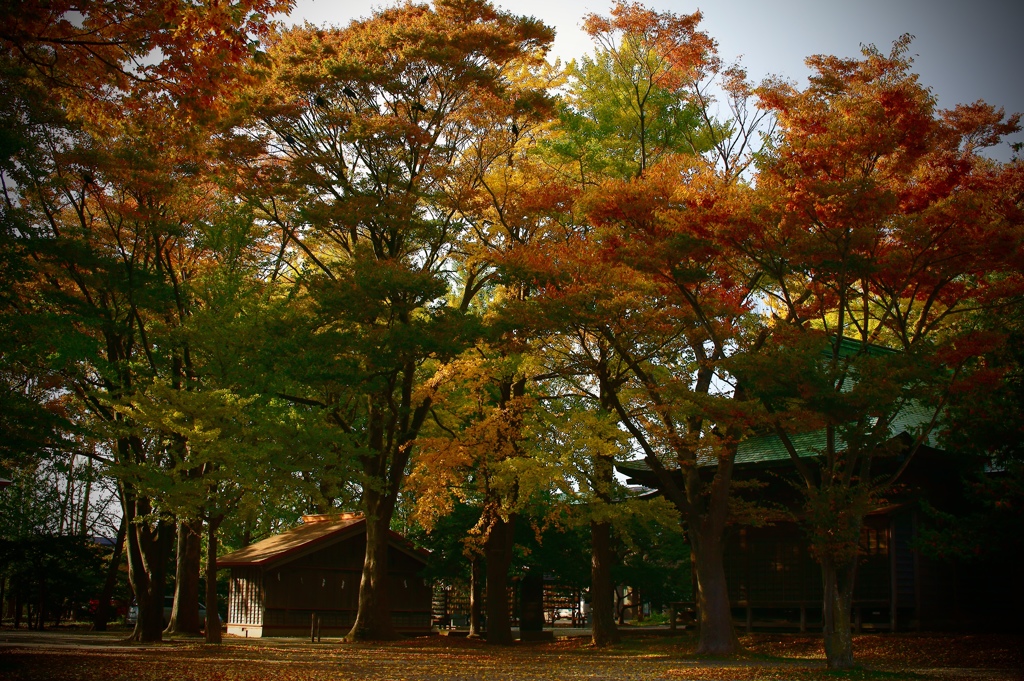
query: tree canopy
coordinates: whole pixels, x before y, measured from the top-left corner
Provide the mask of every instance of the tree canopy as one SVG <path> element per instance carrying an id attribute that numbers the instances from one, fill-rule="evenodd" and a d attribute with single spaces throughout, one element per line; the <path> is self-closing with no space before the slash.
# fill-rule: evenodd
<path id="1" fill-rule="evenodd" d="M 177 534 L 179 571 L 199 572 L 198 549 L 186 552 L 183 528 L 206 527 L 208 599 L 215 599 L 217 545 L 237 546 L 312 513 L 362 511 L 368 540 L 351 640 L 394 637 L 388 587 L 387 530 L 404 525 L 439 550 L 436 566 L 471 561 L 461 576 L 475 582 L 486 563 L 488 640 L 511 642 L 507 579 L 555 563 L 567 581 L 589 590 L 597 645 L 616 642 L 612 588 L 624 579 L 669 601 L 692 589 L 699 606 L 701 653 L 737 653 L 723 559 L 727 527 L 767 521 L 764 510 L 733 493 L 738 450 L 749 438 L 773 438 L 787 454 L 803 497 L 798 514 L 824 578 L 825 648 L 833 668 L 853 665 L 849 611 L 865 516 L 882 503 L 922 446 L 945 446 L 969 464 L 978 504 L 967 522 L 934 512 L 937 551 L 965 555 L 970 532 L 1020 507 L 1019 447 L 1021 299 L 1024 292 L 1024 165 L 991 160 L 985 151 L 1020 129 L 1020 117 L 981 101 L 942 111 L 913 70 L 909 36 L 855 58 L 814 55 L 806 88 L 776 79 L 751 84 L 741 64 L 726 63 L 696 14 L 661 12 L 623 1 L 582 19 L 594 50 L 567 65 L 546 60 L 555 33 L 539 19 L 501 10 L 484 0 L 444 0 L 388 6 L 344 27 L 280 26 L 269 17 L 292 6 L 283 0 L 136 2 L 21 2 L 0 30 L 0 474 L 15 480 L 3 513 L 18 520 L 0 534 L 5 570 L 25 593 L 74 593 L 67 566 L 96 562 L 85 536 L 119 526 L 140 615 L 136 639 L 160 640 L 167 564 Z M 640 499 L 613 471 L 623 463 L 645 466 L 660 499 Z M 30 582 L 42 560 L 52 566 L 53 584 Z M 213 606 L 207 640 L 220 640 Z"/>

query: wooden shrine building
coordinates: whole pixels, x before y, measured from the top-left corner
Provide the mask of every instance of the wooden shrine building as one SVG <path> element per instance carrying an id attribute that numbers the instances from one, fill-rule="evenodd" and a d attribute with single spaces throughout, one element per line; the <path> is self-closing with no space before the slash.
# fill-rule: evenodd
<path id="1" fill-rule="evenodd" d="M 302 524 L 284 533 L 272 536 L 220 558 L 217 567 L 231 570 L 228 605 L 227 634 L 248 637 L 309 635 L 312 621 L 318 622 L 317 630 L 324 635 L 339 636 L 347 633 L 355 619 L 366 544 L 365 520 L 362 514 L 304 516 Z M 397 630 L 410 633 L 429 630 L 431 626 L 431 587 L 420 574 L 425 564 L 426 553 L 414 547 L 398 533 L 390 532 L 388 555 L 392 620 Z"/>
<path id="2" fill-rule="evenodd" d="M 922 501 L 956 516 L 964 506 L 963 458 L 932 445 L 920 448 L 886 502 L 867 515 L 862 532 L 852 611 L 854 630 L 1019 630 L 1024 589 L 1018 575 L 1019 559 L 996 558 L 974 561 L 940 560 L 919 551 L 919 528 L 924 521 Z M 725 537 L 725 570 L 734 620 L 741 629 L 783 628 L 803 631 L 822 628 L 822 583 L 820 567 L 810 553 L 805 531 L 800 525 L 799 485 L 788 452 L 774 435 L 762 435 L 740 442 L 733 479 L 759 482 L 759 486 L 748 492 L 736 488 L 736 496 L 791 512 L 779 514 L 763 527 L 732 524 Z M 633 484 L 656 490 L 658 478 L 641 462 L 616 467 Z M 822 445 L 820 431 L 794 436 L 793 440 L 802 456 L 813 457 Z M 910 438 L 905 430 L 894 436 L 909 444 Z M 896 466 L 902 458 L 898 454 L 889 464 Z M 680 471 L 674 471 L 678 484 L 682 483 Z"/>

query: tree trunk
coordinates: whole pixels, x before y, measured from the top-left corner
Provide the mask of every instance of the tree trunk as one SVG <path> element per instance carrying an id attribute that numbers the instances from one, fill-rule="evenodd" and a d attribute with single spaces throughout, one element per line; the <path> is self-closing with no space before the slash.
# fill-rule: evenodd
<path id="1" fill-rule="evenodd" d="M 729 489 L 736 452 L 734 444 L 732 449 L 719 455 L 718 468 L 705 501 L 705 486 L 694 466 L 686 470 L 686 507 L 680 509 L 685 520 L 696 579 L 694 590 L 700 630 L 696 653 L 704 655 L 733 655 L 742 650 L 732 624 L 732 609 L 729 605 L 729 589 L 725 579 L 724 545 L 725 523 L 729 516 Z M 735 433 L 731 433 L 735 442 L 739 439 Z"/>
<path id="2" fill-rule="evenodd" d="M 611 523 L 590 521 L 592 554 L 591 587 L 592 643 L 596 646 L 604 646 L 620 642 L 620 636 L 615 620 L 613 585 L 611 570 L 612 557 L 611 546 Z"/>
<path id="3" fill-rule="evenodd" d="M 243 532 L 241 540 L 241 548 L 249 546 L 252 542 L 253 522 L 251 518 L 245 520 Z"/>
<path id="4" fill-rule="evenodd" d="M 840 565 L 832 558 L 826 557 L 821 561 L 823 585 L 823 639 L 828 669 L 839 670 L 852 668 L 854 664 L 851 623 L 852 599 L 856 568 L 856 561 Z"/>
<path id="5" fill-rule="evenodd" d="M 474 553 L 471 559 L 470 607 L 469 622 L 469 632 L 468 636 L 471 638 L 480 638 L 482 630 L 482 622 L 483 608 L 482 589 L 483 579 L 480 556 Z"/>
<path id="6" fill-rule="evenodd" d="M 218 613 L 217 578 L 217 550 L 218 544 L 217 531 L 225 516 L 221 515 L 209 517 L 207 524 L 207 545 L 206 582 L 206 605 L 205 642 L 209 644 L 220 644 L 222 640 L 221 628 Z"/>
<path id="7" fill-rule="evenodd" d="M 45 611 L 46 591 L 44 579 L 39 579 L 38 606 L 35 619 L 35 625 L 33 626 L 30 619 L 30 629 L 34 628 L 39 631 L 43 631 L 45 623 L 44 617 Z"/>
<path id="8" fill-rule="evenodd" d="M 606 521 L 591 520 L 591 597 L 592 643 L 596 646 L 604 646 L 620 642 L 620 636 L 616 623 L 615 595 L 612 574 L 611 524 Z M 593 461 L 596 497 L 604 504 L 611 504 L 611 496 L 615 483 L 613 457 L 597 454 Z M 601 410 L 610 416 L 614 416 L 612 397 L 613 389 L 610 384 L 607 364 L 603 357 L 598 372 L 599 377 Z"/>
<path id="9" fill-rule="evenodd" d="M 136 517 L 148 515 L 151 510 L 147 502 L 128 497 L 123 503 L 128 526 L 127 541 L 129 564 L 129 576 L 138 606 L 138 619 L 131 639 L 140 642 L 161 642 L 164 627 L 163 616 L 166 564 L 174 533 L 174 525 L 160 518 L 153 527 L 147 522 L 133 522 Z"/>
<path id="10" fill-rule="evenodd" d="M 158 554 L 165 553 L 155 546 L 147 550 L 140 550 L 136 553 L 148 553 L 153 555 L 149 561 L 138 558 L 129 561 L 136 564 L 129 571 L 136 597 L 138 608 L 138 617 L 132 639 L 141 642 L 161 642 L 164 627 L 163 614 L 166 577 L 164 568 L 154 565 L 164 560 L 158 560 Z M 129 531 L 128 542 L 130 546 L 135 532 Z M 166 531 L 167 536 L 171 535 L 171 531 Z M 163 543 L 158 540 L 150 543 Z"/>
<path id="11" fill-rule="evenodd" d="M 82 496 L 82 503 L 79 534 L 84 537 L 88 535 L 89 523 L 88 524 L 89 512 L 89 504 L 91 497 L 91 493 L 93 474 L 93 460 L 87 457 L 86 462 L 87 471 L 84 492 Z"/>
<path id="12" fill-rule="evenodd" d="M 733 627 L 723 557 L 723 549 L 720 537 L 706 537 L 702 542 L 693 542 L 693 552 L 696 562 L 696 604 L 699 615 L 699 641 L 697 653 L 703 655 L 734 655 L 741 649 Z"/>
<path id="13" fill-rule="evenodd" d="M 697 580 L 695 597 L 699 618 L 699 641 L 696 653 L 703 655 L 727 656 L 737 654 L 742 649 L 734 631 L 724 564 L 724 550 L 723 539 L 726 520 L 728 516 L 728 500 L 735 450 L 721 455 L 716 474 L 712 482 L 706 506 L 703 513 L 691 512 L 688 519 L 689 535 Z M 699 508 L 696 497 L 701 486 L 699 480 L 691 479 L 687 484 L 691 510 Z M 694 470 L 693 478 L 698 477 Z"/>
<path id="14" fill-rule="evenodd" d="M 366 550 L 359 592 L 359 601 L 356 619 L 346 638 L 350 641 L 371 640 L 389 640 L 397 637 L 391 618 L 389 597 L 388 542 L 391 513 L 380 494 L 369 489 L 364 492 L 364 502 L 366 510 Z"/>
<path id="15" fill-rule="evenodd" d="M 170 618 L 165 633 L 199 635 L 202 627 L 199 617 L 199 582 L 201 562 L 201 543 L 202 519 L 179 523 L 177 533 L 177 554 L 174 599 Z"/>
<path id="16" fill-rule="evenodd" d="M 116 584 L 125 542 L 127 527 L 124 515 L 122 514 L 112 556 L 107 568 L 104 584 L 94 617 L 93 631 L 106 631 L 108 622 L 111 618 L 111 602 Z"/>
<path id="17" fill-rule="evenodd" d="M 508 597 L 508 571 L 511 563 L 513 543 L 515 516 L 510 516 L 507 522 L 497 515 L 489 531 L 485 543 L 487 582 L 486 617 L 487 617 L 486 640 L 489 644 L 508 645 L 513 642 Z"/>

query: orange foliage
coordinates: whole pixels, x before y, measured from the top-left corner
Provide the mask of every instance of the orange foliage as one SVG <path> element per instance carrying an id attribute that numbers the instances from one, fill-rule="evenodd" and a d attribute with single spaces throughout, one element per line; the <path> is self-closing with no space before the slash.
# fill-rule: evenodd
<path id="1" fill-rule="evenodd" d="M 696 28 L 703 17 L 699 11 L 686 15 L 651 10 L 638 3 L 629 3 L 617 0 L 611 11 L 610 18 L 591 13 L 584 18 L 584 29 L 598 44 L 607 49 L 613 49 L 617 35 L 624 35 L 628 41 L 649 45 L 652 56 L 656 55 L 656 62 L 644 64 L 649 68 L 651 80 L 660 87 L 671 90 L 679 88 L 693 79 L 696 70 L 705 66 L 708 60 L 715 60 L 716 43 L 711 37 Z"/>

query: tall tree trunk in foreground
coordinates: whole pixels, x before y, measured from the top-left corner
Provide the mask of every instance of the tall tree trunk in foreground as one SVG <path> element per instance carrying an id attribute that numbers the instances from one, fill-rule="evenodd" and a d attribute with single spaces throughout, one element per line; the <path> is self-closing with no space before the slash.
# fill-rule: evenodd
<path id="1" fill-rule="evenodd" d="M 513 642 L 508 597 L 508 572 L 512 557 L 515 516 L 511 515 L 508 521 L 503 520 L 500 516 L 496 516 L 488 533 L 485 545 L 486 557 L 487 585 L 486 613 L 487 619 L 486 641 L 491 644 L 508 645 Z"/>
<path id="2" fill-rule="evenodd" d="M 591 595 L 592 641 L 595 646 L 602 646 L 619 643 L 620 636 L 615 620 L 613 585 L 611 570 L 612 557 L 611 544 L 611 525 L 607 522 L 591 521 Z"/>
<path id="3" fill-rule="evenodd" d="M 482 630 L 483 600 L 482 595 L 483 577 L 481 565 L 481 557 L 475 552 L 471 559 L 471 571 L 470 594 L 469 632 L 468 636 L 472 638 L 480 638 Z"/>
<path id="4" fill-rule="evenodd" d="M 161 517 L 153 524 L 147 521 L 134 522 L 135 518 L 144 518 L 151 513 L 152 508 L 147 499 L 137 497 L 126 485 L 122 484 L 123 508 L 126 514 L 129 576 L 138 606 L 138 618 L 131 639 L 140 642 L 161 642 L 164 625 L 163 618 L 164 594 L 166 583 L 166 564 L 174 533 L 174 524 Z"/>
<path id="5" fill-rule="evenodd" d="M 853 668 L 854 663 L 851 623 L 852 601 L 856 570 L 856 560 L 840 565 L 834 559 L 827 557 L 821 560 L 823 587 L 823 642 L 829 669 L 838 670 Z"/>
<path id="6" fill-rule="evenodd" d="M 592 642 L 596 647 L 619 643 L 620 636 L 616 623 L 612 569 L 613 555 L 611 543 L 611 522 L 591 520 L 591 596 Z M 612 503 L 612 491 L 615 485 L 613 457 L 599 452 L 594 458 L 595 493 L 602 504 Z M 611 416 L 615 413 L 612 395 L 614 389 L 606 356 L 608 349 L 602 346 L 601 358 L 597 372 L 599 381 L 601 411 Z"/>
<path id="7" fill-rule="evenodd" d="M 631 368 L 644 382 L 652 403 L 663 407 L 662 416 L 665 432 L 669 434 L 683 478 L 681 485 L 660 459 L 646 432 L 623 406 L 614 391 L 610 391 L 609 398 L 622 423 L 644 450 L 646 463 L 654 473 L 656 487 L 676 508 L 690 544 L 697 581 L 695 593 L 699 615 L 699 640 L 696 653 L 703 655 L 724 656 L 734 655 L 742 650 L 733 627 L 723 557 L 723 536 L 729 512 L 729 494 L 737 444 L 743 435 L 739 425 L 729 425 L 717 443 L 718 462 L 710 485 L 701 476 L 694 439 L 704 430 L 703 418 L 694 416 L 677 422 L 665 406 L 668 400 L 638 361 L 631 360 Z M 714 371 L 706 366 L 698 371 L 695 393 L 708 395 L 714 378 Z M 739 403 L 746 399 L 745 391 L 738 384 L 732 398 Z M 688 437 L 681 437 L 680 432 L 690 433 Z"/>
<path id="8" fill-rule="evenodd" d="M 220 644 L 222 640 L 220 619 L 218 613 L 217 576 L 217 552 L 218 546 L 217 531 L 225 516 L 222 514 L 208 517 L 207 526 L 207 545 L 206 582 L 206 606 L 205 639 L 206 643 Z"/>
<path id="9" fill-rule="evenodd" d="M 697 581 L 695 592 L 699 617 L 699 639 L 697 653 L 703 655 L 735 655 L 741 648 L 733 626 L 724 562 L 724 549 L 723 538 L 728 512 L 729 489 L 735 454 L 735 446 L 730 451 L 722 452 L 717 471 L 711 485 L 709 497 L 702 513 L 690 512 L 688 520 L 688 533 L 694 558 Z M 699 479 L 689 479 L 687 484 L 688 494 L 692 500 L 697 502 Z M 699 502 L 688 505 L 690 509 L 700 508 Z M 694 471 L 691 477 L 699 478 L 699 474 Z"/>
<path id="10" fill-rule="evenodd" d="M 704 655 L 734 655 L 740 647 L 734 630 L 723 559 L 723 549 L 720 537 L 706 536 L 700 539 L 700 548 L 694 547 L 693 555 L 696 561 L 696 569 L 697 583 L 695 593 L 699 618 L 699 636 L 698 653 Z"/>
<path id="11" fill-rule="evenodd" d="M 389 640 L 397 637 L 392 621 L 389 593 L 388 558 L 388 538 L 393 507 L 380 493 L 368 488 L 364 492 L 364 506 L 366 510 L 366 550 L 359 590 L 359 604 L 355 622 L 346 637 L 348 641 L 369 640 Z"/>
<path id="12" fill-rule="evenodd" d="M 690 544 L 696 582 L 694 592 L 698 613 L 699 637 L 697 653 L 701 655 L 725 656 L 737 654 L 742 649 L 734 631 L 725 571 L 723 535 L 729 511 L 729 490 L 735 458 L 735 444 L 720 453 L 716 472 L 708 490 L 695 465 L 684 468 L 684 487 L 680 488 L 657 459 L 649 455 L 645 459 L 658 475 L 659 488 L 680 512 L 680 518 Z"/>
<path id="13" fill-rule="evenodd" d="M 198 635 L 202 627 L 199 617 L 199 580 L 201 557 L 201 542 L 202 520 L 193 520 L 186 522 L 179 522 L 177 534 L 177 554 L 174 599 L 170 618 L 165 633 L 173 633 Z"/>

